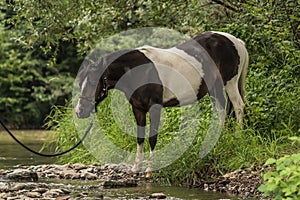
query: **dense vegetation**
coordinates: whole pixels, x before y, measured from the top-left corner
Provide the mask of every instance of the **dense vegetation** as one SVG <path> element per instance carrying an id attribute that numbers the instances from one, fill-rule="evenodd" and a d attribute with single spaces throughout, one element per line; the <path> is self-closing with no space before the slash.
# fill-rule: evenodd
<path id="1" fill-rule="evenodd" d="M 205 0 L 201 1 L 191 0 L 166 1 L 148 0 L 115 1 L 111 0 L 96 1 L 76 0 L 47 0 L 43 1 L 27 0 L 1 1 L 0 44 L 0 86 L 1 118 L 12 124 L 30 126 L 40 124 L 44 117 L 49 112 L 51 104 L 62 104 L 69 101 L 73 80 L 83 58 L 95 45 L 109 36 L 128 29 L 151 26 L 166 27 L 191 36 L 207 30 L 216 30 L 231 33 L 245 41 L 250 55 L 250 64 L 246 83 L 247 107 L 246 124 L 244 130 L 235 130 L 234 120 L 229 119 L 218 143 L 212 152 L 200 161 L 197 156 L 203 131 L 199 131 L 193 146 L 179 159 L 168 167 L 159 171 L 156 176 L 167 182 L 196 184 L 199 178 L 212 173 L 221 174 L 237 168 L 263 164 L 270 157 L 277 158 L 283 155 L 298 152 L 300 147 L 287 138 L 300 135 L 300 89 L 299 85 L 300 71 L 300 0 L 279 1 L 269 0 L 255 1 L 233 0 L 227 1 Z M 68 103 L 66 107 L 55 107 L 48 119 L 47 125 L 57 130 L 57 143 L 63 149 L 70 147 L 78 140 L 75 126 L 72 120 L 72 111 Z M 128 150 L 135 149 L 135 139 L 122 132 L 109 117 L 104 119 L 100 116 L 110 116 L 109 98 L 99 106 L 99 117 L 109 138 Z M 97 162 L 83 146 L 65 157 L 62 157 L 61 162 Z M 170 108 L 166 123 L 171 127 L 176 126 L 176 119 L 178 111 Z M 164 128 L 160 137 L 158 146 L 169 140 L 168 127 Z M 204 122 L 211 116 L 205 113 L 201 115 Z M 198 105 L 201 109 L 207 100 Z M 201 125 L 204 130 L 207 126 Z"/>

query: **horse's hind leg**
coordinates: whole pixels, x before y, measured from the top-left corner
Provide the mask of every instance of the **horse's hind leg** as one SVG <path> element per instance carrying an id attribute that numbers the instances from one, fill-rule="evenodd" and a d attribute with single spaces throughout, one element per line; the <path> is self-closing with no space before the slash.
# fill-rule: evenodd
<path id="1" fill-rule="evenodd" d="M 236 77 L 229 81 L 228 81 L 225 87 L 225 89 L 232 104 L 234 109 L 235 114 L 237 121 L 240 125 L 241 127 L 243 124 L 244 104 L 243 100 L 239 91 L 237 77 Z"/>
<path id="2" fill-rule="evenodd" d="M 158 104 L 156 104 L 152 106 L 149 111 L 150 115 L 150 132 L 149 136 L 150 152 L 150 161 L 148 166 L 146 170 L 146 178 L 148 178 L 152 177 L 152 167 L 154 160 L 155 152 L 155 148 L 157 140 L 157 137 L 160 120 L 160 114 L 162 106 Z"/>

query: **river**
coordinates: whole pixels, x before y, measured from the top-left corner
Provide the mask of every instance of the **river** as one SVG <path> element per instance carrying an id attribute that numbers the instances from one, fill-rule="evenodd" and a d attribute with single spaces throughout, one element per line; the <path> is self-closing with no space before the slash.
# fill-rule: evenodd
<path id="1" fill-rule="evenodd" d="M 150 194 L 160 192 L 164 193 L 167 197 L 167 199 L 191 199 L 195 200 L 199 199 L 204 200 L 237 199 L 237 197 L 228 196 L 224 194 L 203 191 L 198 189 L 190 189 L 182 187 L 169 186 L 165 186 L 152 183 L 147 183 L 134 187 L 127 188 L 109 189 L 105 189 L 104 194 L 113 198 L 114 199 L 148 199 Z M 51 164 L 55 163 L 55 158 L 50 158 L 38 156 L 24 149 L 20 146 L 4 131 L 0 131 L 0 170 L 6 170 L 16 168 L 17 165 L 32 165 Z M 52 133 L 48 131 L 38 130 L 23 130 L 19 131 L 12 131 L 17 137 L 19 139 L 31 148 L 38 151 L 42 146 L 44 142 L 48 141 Z M 65 184 L 86 184 L 86 182 L 76 182 L 69 180 L 64 180 Z M 40 179 L 39 182 L 51 182 L 55 185 L 55 182 L 62 182 L 59 180 L 51 180 Z M 42 151 L 46 153 L 48 151 Z"/>

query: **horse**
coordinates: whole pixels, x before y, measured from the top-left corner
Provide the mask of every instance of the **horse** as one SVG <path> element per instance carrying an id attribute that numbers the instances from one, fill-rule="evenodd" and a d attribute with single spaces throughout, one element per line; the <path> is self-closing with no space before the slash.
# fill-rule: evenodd
<path id="1" fill-rule="evenodd" d="M 150 131 L 149 135 L 150 153 L 150 162 L 153 158 L 155 153 L 155 148 L 157 141 L 157 131 L 159 126 L 161 109 L 165 107 L 182 106 L 190 104 L 202 98 L 207 94 L 212 95 L 218 98 L 217 94 L 213 94 L 211 85 L 216 84 L 220 78 L 230 103 L 238 123 L 242 125 L 245 101 L 245 81 L 249 59 L 247 50 L 244 42 L 230 34 L 222 32 L 209 31 L 198 35 L 190 40 L 171 48 L 165 49 L 148 46 L 144 46 L 136 48 L 117 51 L 87 65 L 78 73 L 78 77 L 80 90 L 80 96 L 75 108 L 75 112 L 78 118 L 87 118 L 100 102 L 108 96 L 108 90 L 113 89 L 117 89 L 123 91 L 131 105 L 137 126 L 137 147 L 136 158 L 132 170 L 134 172 L 138 172 L 141 168 L 141 163 L 143 159 L 146 119 L 146 114 L 149 113 L 150 119 Z M 153 172 L 150 165 L 146 170 L 146 177 L 151 177 Z"/>

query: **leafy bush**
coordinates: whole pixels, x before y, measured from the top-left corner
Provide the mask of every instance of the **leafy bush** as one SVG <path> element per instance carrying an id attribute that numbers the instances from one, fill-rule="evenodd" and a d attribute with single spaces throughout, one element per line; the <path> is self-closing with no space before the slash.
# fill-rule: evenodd
<path id="1" fill-rule="evenodd" d="M 271 158 L 266 161 L 265 165 L 270 165 L 276 168 L 272 171 L 266 172 L 262 178 L 267 182 L 259 187 L 259 189 L 262 192 L 267 195 L 271 195 L 275 200 L 287 200 L 300 199 L 300 153 L 294 153 L 296 154 L 287 155 L 278 159 Z M 296 140 L 300 143 L 300 137 L 293 137 L 292 140 Z"/>

